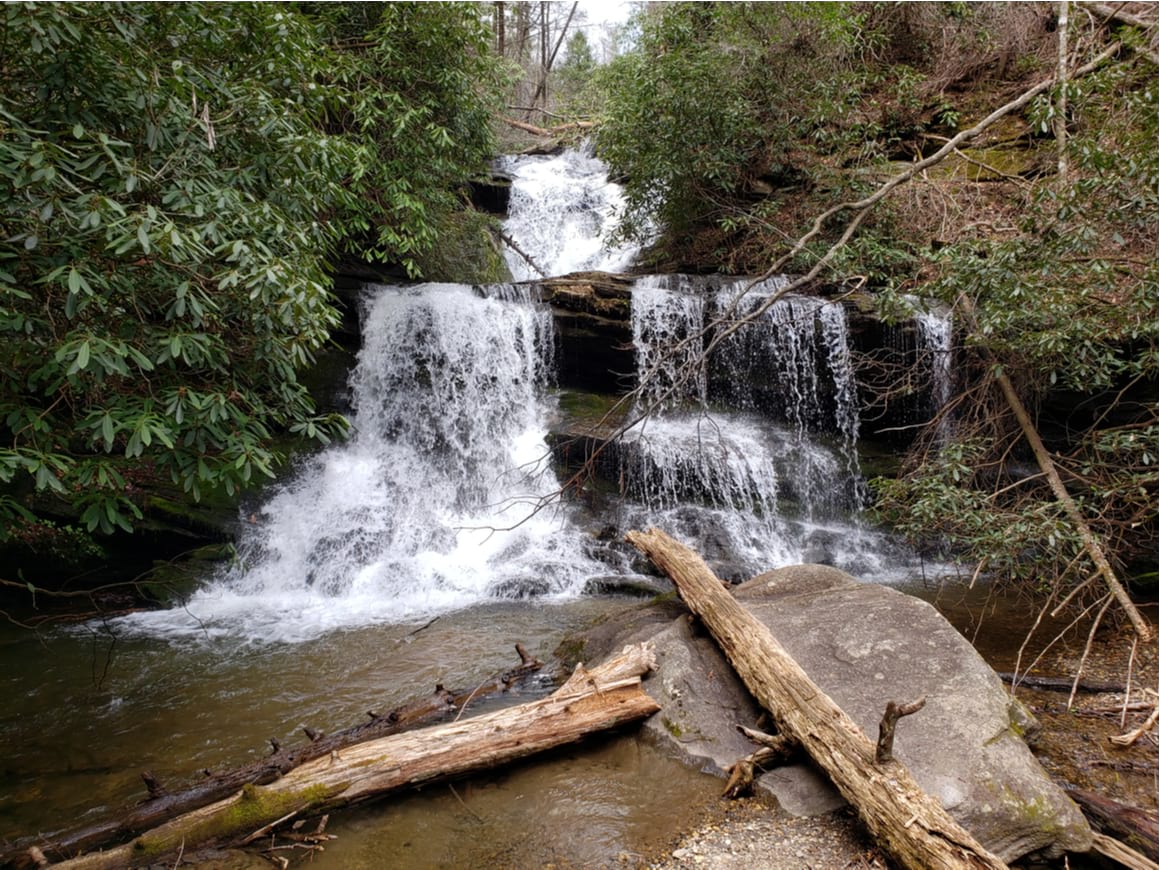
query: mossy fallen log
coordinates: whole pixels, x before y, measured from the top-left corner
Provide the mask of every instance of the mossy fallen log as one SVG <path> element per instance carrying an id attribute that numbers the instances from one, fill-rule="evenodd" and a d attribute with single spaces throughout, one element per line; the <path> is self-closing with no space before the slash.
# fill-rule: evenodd
<path id="1" fill-rule="evenodd" d="M 54 836 L 50 839 L 32 838 L 0 853 L 0 867 L 34 866 L 28 860 L 28 848 L 34 846 L 47 856 L 59 858 L 121 844 L 132 837 L 186 813 L 226 798 L 246 786 L 269 784 L 300 765 L 361 742 L 398 733 L 436 722 L 461 712 L 472 699 L 478 701 L 504 693 L 543 668 L 543 664 L 517 643 L 515 648 L 520 658 L 519 665 L 490 677 L 473 688 L 454 693 L 437 684 L 432 694 L 384 712 L 367 711 L 368 721 L 330 734 L 321 734 L 308 727 L 303 729 L 308 741 L 287 747 L 272 739 L 273 753 L 257 761 L 229 770 L 205 771 L 206 780 L 171 792 L 149 770 L 141 773 L 148 792 L 148 798 L 119 816 Z"/>
<path id="2" fill-rule="evenodd" d="M 580 665 L 565 684 L 546 698 L 485 715 L 357 743 L 299 765 L 267 784 L 249 783 L 225 798 L 177 817 L 139 835 L 126 844 L 63 861 L 57 866 L 87 870 L 103 870 L 152 864 L 171 859 L 179 850 L 187 854 L 202 847 L 240 842 L 257 830 L 275 823 L 322 814 L 418 786 L 491 768 L 649 716 L 659 707 L 641 688 L 641 676 L 656 665 L 650 645 L 627 646 L 620 655 L 590 671 Z M 27 856 L 55 858 L 40 850 Z"/>

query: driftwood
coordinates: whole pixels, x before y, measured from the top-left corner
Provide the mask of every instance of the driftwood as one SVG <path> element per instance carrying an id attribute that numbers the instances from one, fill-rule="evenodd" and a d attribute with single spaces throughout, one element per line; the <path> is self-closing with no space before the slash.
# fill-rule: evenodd
<path id="1" fill-rule="evenodd" d="M 896 725 L 900 718 L 917 713 L 925 706 L 926 700 L 924 697 L 908 704 L 899 704 L 893 701 L 887 703 L 883 717 L 880 722 L 878 739 L 875 754 L 875 762 L 880 765 L 884 764 L 893 760 L 893 747 Z"/>
<path id="2" fill-rule="evenodd" d="M 1146 855 L 1154 864 L 1160 857 L 1157 843 L 1160 833 L 1157 813 L 1119 802 L 1087 790 L 1069 787 L 1068 794 L 1080 807 L 1095 829 L 1107 835 L 1114 836 L 1129 847 Z"/>
<path id="3" fill-rule="evenodd" d="M 654 652 L 648 644 L 626 647 L 620 655 L 590 672 L 580 665 L 565 684 L 546 698 L 480 716 L 362 742 L 301 764 L 268 784 L 249 784 L 222 800 L 187 813 L 135 837 L 131 842 L 105 851 L 86 854 L 57 866 L 91 870 L 150 864 L 207 846 L 240 842 L 255 832 L 285 821 L 320 814 L 413 787 L 491 768 L 649 716 L 660 707 L 641 688 L 641 675 L 654 667 Z"/>
<path id="4" fill-rule="evenodd" d="M 844 797 L 854 806 L 874 838 L 904 868 L 970 868 L 1004 868 L 1007 864 L 984 848 L 947 813 L 938 802 L 919 787 L 907 769 L 897 761 L 875 763 L 875 745 L 829 696 L 816 686 L 770 632 L 768 628 L 737 602 L 696 553 L 657 529 L 630 532 L 626 538 L 671 578 L 686 603 L 710 630 L 742 680 L 757 699 L 772 715 L 780 732 L 797 741 L 830 778 Z"/>
<path id="5" fill-rule="evenodd" d="M 770 735 L 738 724 L 737 730 L 753 742 L 757 743 L 759 748 L 749 755 L 735 762 L 729 769 L 727 782 L 722 797 L 737 798 L 749 793 L 754 785 L 757 769 L 787 762 L 800 747 L 794 740 L 786 735 Z"/>
<path id="6" fill-rule="evenodd" d="M 1157 870 L 1157 863 L 1136 851 L 1126 846 L 1117 840 L 1106 835 L 1094 832 L 1092 851 L 1109 859 L 1130 870 Z"/>
<path id="7" fill-rule="evenodd" d="M 493 676 L 469 691 L 453 693 L 438 684 L 431 695 L 383 713 L 367 711 L 369 721 L 329 735 L 321 734 L 308 726 L 303 729 L 309 742 L 285 748 L 278 740 L 271 738 L 272 754 L 248 765 L 222 772 L 204 771 L 205 781 L 171 794 L 150 770 L 141 773 L 149 797 L 119 817 L 56 836 L 49 842 L 40 837 L 26 841 L 0 855 L 0 866 L 30 866 L 28 848 L 34 846 L 48 856 L 69 856 L 121 843 L 133 836 L 191 811 L 223 799 L 249 785 L 266 785 L 298 766 L 360 742 L 397 733 L 435 722 L 461 711 L 470 700 L 486 698 L 509 690 L 525 678 L 541 670 L 544 665 L 516 643 L 520 665 Z"/>

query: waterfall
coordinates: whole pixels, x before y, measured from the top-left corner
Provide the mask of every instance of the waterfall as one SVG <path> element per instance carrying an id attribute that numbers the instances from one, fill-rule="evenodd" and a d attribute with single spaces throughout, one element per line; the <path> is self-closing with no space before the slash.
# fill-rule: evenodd
<path id="1" fill-rule="evenodd" d="M 558 155 L 507 157 L 501 161 L 500 168 L 512 176 L 511 196 L 505 229 L 523 252 L 544 272 L 543 277 L 516 251 L 506 248 L 505 257 L 515 280 L 520 281 L 581 271 L 597 270 L 615 272 L 626 269 L 637 252 L 637 246 L 612 243 L 611 236 L 623 206 L 621 187 L 607 180 L 607 165 L 583 151 L 567 150 Z"/>
<path id="2" fill-rule="evenodd" d="M 884 539 L 855 521 L 865 496 L 856 451 L 859 422 L 857 395 L 848 347 L 845 311 L 840 305 L 809 297 L 786 296 L 759 314 L 758 309 L 789 282 L 784 276 L 760 283 L 742 295 L 749 283 L 674 276 L 640 278 L 634 285 L 632 315 L 641 403 L 655 413 L 628 431 L 619 450 L 622 488 L 631 502 L 631 523 L 658 524 L 695 543 L 719 571 L 739 575 L 768 566 L 803 561 L 827 561 L 866 575 L 882 570 Z M 720 342 L 707 359 L 702 340 L 689 341 L 689 336 L 712 335 L 748 316 L 754 317 Z"/>
<path id="3" fill-rule="evenodd" d="M 918 338 L 919 365 L 924 365 L 929 379 L 930 411 L 932 415 L 939 413 L 950 400 L 953 387 L 951 369 L 953 330 L 953 323 L 949 311 L 919 309 L 915 313 L 914 320 Z M 944 418 L 939 421 L 938 427 L 940 434 L 946 435 L 948 421 Z"/>
<path id="4" fill-rule="evenodd" d="M 851 447 L 858 440 L 859 414 L 855 383 L 848 348 L 845 311 L 841 305 L 813 297 L 786 295 L 724 341 L 714 359 L 714 386 L 738 406 L 760 409 L 785 421 L 800 431 L 834 431 Z M 784 275 L 759 283 L 742 297 L 747 282 L 734 282 L 720 289 L 716 299 L 716 311 L 722 318 L 732 310 L 730 321 L 753 314 L 789 282 Z"/>
<path id="5" fill-rule="evenodd" d="M 703 359 L 704 347 L 698 337 L 704 325 L 705 307 L 703 296 L 682 286 L 682 276 L 650 276 L 636 280 L 633 287 L 631 315 L 633 342 L 636 352 L 637 381 L 641 386 L 640 400 L 647 404 L 656 404 L 661 407 L 678 405 L 687 400 L 703 403 L 706 398 L 706 371 Z"/>
<path id="6" fill-rule="evenodd" d="M 822 560 L 868 579 L 885 579 L 901 562 L 885 536 L 860 525 L 861 481 L 855 449 L 860 420 L 842 305 L 791 295 L 757 312 L 788 279 L 770 279 L 750 288 L 740 280 L 678 276 L 641 277 L 634 286 L 631 314 L 638 380 L 644 385 L 637 407 L 655 411 L 625 434 L 611 461 L 623 501 L 609 508 L 607 491 L 585 491 L 586 500 L 562 504 L 547 435 L 552 403 L 554 320 L 531 284 L 366 286 L 362 305 L 363 346 L 350 379 L 353 433 L 350 439 L 304 459 L 250 511 L 236 559 L 178 609 L 127 616 L 118 622 L 126 630 L 179 638 L 225 635 L 256 641 L 301 641 L 350 626 L 409 620 L 498 598 L 563 599 L 581 594 L 590 580 L 629 570 L 626 554 L 594 531 L 659 525 L 698 548 L 721 574 L 736 580 L 773 566 Z M 515 178 L 508 232 L 524 252 L 549 272 L 623 268 L 634 252 L 605 242 L 621 196 L 594 158 L 570 151 L 557 157 L 513 158 L 504 163 Z M 753 319 L 704 353 L 721 329 L 743 315 Z M 512 272 L 526 278 L 528 265 L 513 253 Z"/>
<path id="7" fill-rule="evenodd" d="M 171 634 L 240 633 L 265 639 L 301 640 L 338 627 L 385 620 L 396 621 L 493 598 L 578 593 L 587 577 L 600 570 L 585 554 L 585 540 L 558 506 L 548 508 L 558 487 L 545 442 L 543 387 L 551 375 L 551 314 L 539 306 L 485 296 L 463 285 L 368 286 L 364 318 L 364 344 L 352 380 L 354 437 L 313 457 L 265 502 L 239 546 L 239 563 L 192 598 L 183 610 L 141 615 L 128 624 Z M 498 287 L 495 296 L 512 296 L 511 288 Z"/>

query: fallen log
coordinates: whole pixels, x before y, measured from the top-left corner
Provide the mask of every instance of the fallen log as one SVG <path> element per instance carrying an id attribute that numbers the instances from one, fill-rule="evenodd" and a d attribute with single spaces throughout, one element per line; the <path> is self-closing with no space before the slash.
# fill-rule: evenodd
<path id="1" fill-rule="evenodd" d="M 1153 861 L 1135 850 L 1104 834 L 1097 833 L 1093 834 L 1093 844 L 1092 851 L 1109 859 L 1130 870 L 1157 870 L 1157 863 Z"/>
<path id="2" fill-rule="evenodd" d="M 57 866 L 79 870 L 108 870 L 165 861 L 180 851 L 187 853 L 202 847 L 236 842 L 272 823 L 321 814 L 413 787 L 488 769 L 646 717 L 660 708 L 641 688 L 641 675 L 656 666 L 651 645 L 626 646 L 620 655 L 590 671 L 579 665 L 566 683 L 548 697 L 481 716 L 363 742 L 300 765 L 268 785 L 248 785 L 227 798 L 174 819 L 118 847 L 65 861 Z"/>
<path id="3" fill-rule="evenodd" d="M 1117 694 L 1125 692 L 1125 684 L 1085 680 L 1076 681 L 1072 678 L 1064 678 L 1019 674 L 1008 672 L 996 672 L 1000 679 L 1014 687 L 1036 689 L 1044 691 L 1069 692 L 1075 691 L 1093 694 Z"/>
<path id="4" fill-rule="evenodd" d="M 738 674 L 757 700 L 772 714 L 780 733 L 798 742 L 830 778 L 836 787 L 856 810 L 877 842 L 905 868 L 955 868 L 1003 868 L 1008 865 L 983 847 L 949 815 L 935 799 L 923 792 L 903 765 L 895 760 L 880 764 L 875 761 L 875 744 L 805 673 L 759 620 L 738 603 L 697 554 L 656 528 L 646 532 L 632 531 L 625 537 L 672 579 L 686 604 L 710 630 Z"/>
<path id="5" fill-rule="evenodd" d="M 561 135 L 562 133 L 580 130 L 588 130 L 597 126 L 596 122 L 588 121 L 575 121 L 557 125 L 550 128 L 539 127 L 530 123 L 503 116 L 502 121 L 512 127 L 537 136 L 550 137 Z"/>
<path id="6" fill-rule="evenodd" d="M 43 838 L 30 839 L 0 853 L 0 867 L 18 868 L 36 865 L 29 862 L 29 849 L 34 846 L 46 855 L 64 857 L 122 843 L 133 836 L 189 812 L 226 798 L 246 786 L 269 784 L 300 765 L 361 742 L 394 734 L 438 721 L 461 712 L 471 700 L 485 699 L 510 690 L 527 677 L 541 670 L 544 665 L 517 643 L 515 647 L 520 659 L 519 665 L 491 677 L 472 689 L 454 694 L 438 684 L 430 696 L 407 703 L 384 713 L 367 711 L 369 721 L 328 735 L 320 734 L 307 726 L 303 729 L 309 741 L 289 748 L 271 737 L 272 754 L 255 762 L 230 770 L 217 772 L 205 770 L 206 779 L 198 784 L 170 793 L 149 770 L 141 773 L 148 795 L 146 799 L 121 816 L 58 835 L 47 841 Z"/>
<path id="7" fill-rule="evenodd" d="M 268 784 L 248 784 L 224 799 L 168 821 L 115 848 L 84 855 L 58 865 L 65 868 L 104 869 L 156 863 L 183 851 L 237 842 L 273 822 L 317 815 L 409 788 L 487 769 L 652 715 L 659 707 L 640 687 L 640 676 L 655 666 L 651 645 L 628 646 L 615 658 L 590 671 L 579 665 L 568 681 L 548 697 L 484 715 L 363 742 L 306 762 Z"/>
<path id="8" fill-rule="evenodd" d="M 1160 826 L 1156 812 L 1116 801 L 1099 794 L 1079 788 L 1068 788 L 1068 794 L 1080 807 L 1096 829 L 1105 834 L 1113 836 L 1129 847 L 1144 854 L 1154 863 L 1160 858 L 1160 850 L 1157 845 L 1160 838 Z"/>

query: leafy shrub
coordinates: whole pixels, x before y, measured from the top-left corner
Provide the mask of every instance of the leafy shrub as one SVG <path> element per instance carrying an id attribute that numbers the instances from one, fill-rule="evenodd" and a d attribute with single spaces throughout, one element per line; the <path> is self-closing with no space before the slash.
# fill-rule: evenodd
<path id="1" fill-rule="evenodd" d="M 282 431 L 322 444 L 346 431 L 342 417 L 317 414 L 297 374 L 312 362 L 338 318 L 329 293 L 328 261 L 339 249 L 417 269 L 416 257 L 433 246 L 439 221 L 457 204 L 454 189 L 488 157 L 486 82 L 485 38 L 473 4 L 389 4 L 362 11 L 347 5 L 323 7 L 314 19 L 278 4 L 45 4 L 7 4 L 0 13 L 5 95 L 0 114 L 0 326 L 0 482 L 11 486 L 0 512 L 11 513 L 23 481 L 73 502 L 90 530 L 128 529 L 141 512 L 126 493 L 126 468 L 145 463 L 198 498 L 205 488 L 236 489 L 271 474 L 282 455 L 271 442 Z"/>

